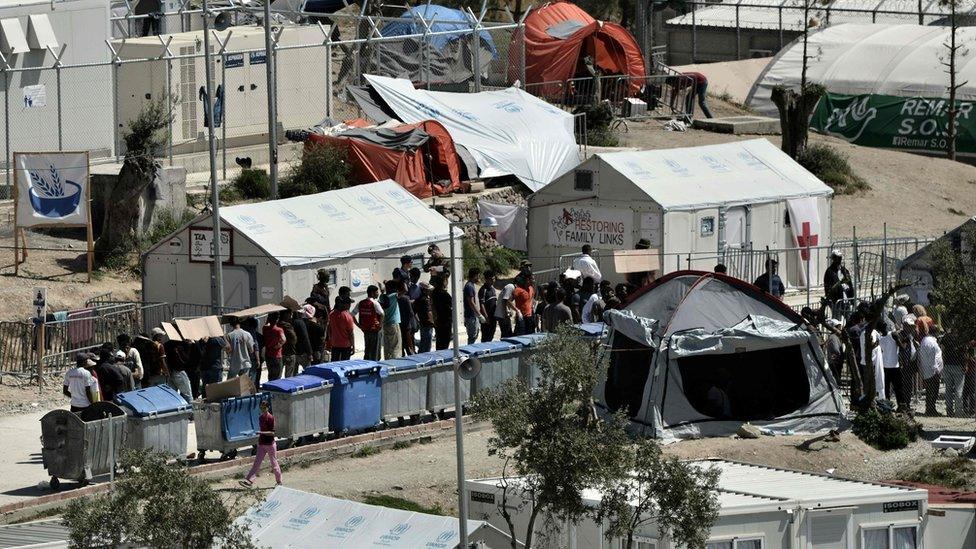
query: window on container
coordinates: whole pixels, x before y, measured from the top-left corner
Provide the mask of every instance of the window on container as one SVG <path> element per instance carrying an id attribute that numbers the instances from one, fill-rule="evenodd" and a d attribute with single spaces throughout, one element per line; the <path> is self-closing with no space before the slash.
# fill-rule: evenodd
<path id="1" fill-rule="evenodd" d="M 863 529 L 862 534 L 862 549 L 917 549 L 917 526 L 912 525 L 906 526 L 897 526 L 891 525 L 889 526 Z"/>
<path id="2" fill-rule="evenodd" d="M 575 171 L 574 184 L 574 190 L 582 192 L 593 192 L 593 175 L 592 171 L 580 170 Z"/>
<path id="3" fill-rule="evenodd" d="M 725 540 L 713 541 L 706 543 L 706 549 L 763 549 L 763 542 L 762 538 L 747 538 L 736 538 Z"/>

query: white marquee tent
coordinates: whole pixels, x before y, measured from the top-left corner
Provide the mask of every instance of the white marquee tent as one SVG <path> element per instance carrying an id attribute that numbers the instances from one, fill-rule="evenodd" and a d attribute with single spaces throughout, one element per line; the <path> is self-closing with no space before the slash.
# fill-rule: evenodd
<path id="1" fill-rule="evenodd" d="M 791 226 L 784 222 L 797 201 L 806 201 L 811 217 L 807 222 L 817 245 L 829 245 L 831 189 L 764 138 L 698 147 L 598 154 L 529 197 L 528 253 L 537 269 L 564 268 L 559 256 L 578 253 L 582 244 L 590 244 L 599 256 L 604 278 L 621 279 L 608 257 L 613 250 L 630 250 L 641 237 L 650 241 L 652 257 L 661 259 L 658 269 L 663 273 L 686 268 L 712 269 L 722 253 L 751 247 L 756 250 L 789 248 L 796 245 Z M 795 257 L 781 257 L 780 273 L 787 285 L 801 286 L 805 272 Z"/>
<path id="2" fill-rule="evenodd" d="M 459 545 L 458 518 L 432 515 L 371 505 L 328 497 L 278 486 L 264 500 L 247 511 L 237 522 L 249 529 L 252 539 L 257 546 L 287 549 L 297 549 L 387 547 L 453 549 Z M 509 537 L 484 521 L 468 520 L 469 542 L 485 542 L 487 547 L 510 547 Z"/>
<path id="3" fill-rule="evenodd" d="M 225 305 L 240 309 L 267 303 L 278 303 L 286 294 L 302 302 L 316 281 L 316 271 L 322 267 L 332 272 L 331 283 L 335 286 L 350 286 L 353 299 L 362 298 L 368 285 L 390 278 L 402 254 L 422 259 L 429 243 L 437 243 L 446 255 L 449 221 L 391 180 L 316 194 L 221 208 L 225 263 L 223 268 Z M 160 241 L 144 255 L 143 294 L 146 301 L 179 302 L 209 305 L 211 301 L 210 264 L 213 231 L 210 214 L 204 213 L 179 230 Z"/>

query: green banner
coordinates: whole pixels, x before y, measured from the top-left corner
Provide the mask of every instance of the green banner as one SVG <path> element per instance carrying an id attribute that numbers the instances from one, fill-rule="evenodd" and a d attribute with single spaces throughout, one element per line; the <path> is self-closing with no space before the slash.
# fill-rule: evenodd
<path id="1" fill-rule="evenodd" d="M 948 100 L 943 98 L 900 97 L 881 95 L 837 95 L 828 93 L 820 100 L 811 122 L 811 127 L 825 133 L 839 137 L 859 145 L 915 151 L 944 152 L 946 148 Z M 976 153 L 976 115 L 972 114 L 973 103 L 958 101 L 956 149 L 960 153 Z"/>

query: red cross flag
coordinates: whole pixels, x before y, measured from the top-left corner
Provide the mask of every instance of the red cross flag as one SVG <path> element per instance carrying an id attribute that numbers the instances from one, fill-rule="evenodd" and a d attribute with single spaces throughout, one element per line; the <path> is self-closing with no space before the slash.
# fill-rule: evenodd
<path id="1" fill-rule="evenodd" d="M 800 256 L 803 261 L 809 261 L 810 257 L 809 248 L 814 248 L 819 245 L 821 237 L 821 226 L 817 197 L 804 197 L 787 200 L 792 230 L 797 247 L 800 248 Z"/>

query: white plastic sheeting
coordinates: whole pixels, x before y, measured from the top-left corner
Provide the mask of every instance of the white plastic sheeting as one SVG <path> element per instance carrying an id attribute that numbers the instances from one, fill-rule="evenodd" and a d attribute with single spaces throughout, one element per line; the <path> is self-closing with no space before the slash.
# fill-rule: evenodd
<path id="1" fill-rule="evenodd" d="M 668 25 L 688 27 L 692 26 L 705 27 L 735 28 L 737 20 L 741 29 L 766 29 L 779 31 L 780 25 L 780 8 L 782 8 L 782 28 L 787 31 L 802 31 L 804 24 L 803 0 L 732 0 L 697 9 L 693 18 L 691 11 L 667 21 Z M 918 23 L 919 2 L 915 0 L 879 0 L 875 2 L 865 2 L 861 0 L 834 0 L 822 5 L 816 5 L 810 11 L 811 17 L 830 25 L 845 23 L 872 23 L 885 24 Z M 948 8 L 940 5 L 940 0 L 921 0 L 924 24 L 934 24 L 946 16 Z M 964 1 L 958 12 L 965 13 L 973 11 L 973 4 Z M 739 5 L 737 18 L 736 10 L 737 3 Z"/>
<path id="2" fill-rule="evenodd" d="M 940 26 L 845 24 L 831 27 L 809 35 L 808 50 L 817 53 L 808 60 L 808 80 L 824 85 L 830 94 L 855 95 L 871 94 L 904 97 L 945 97 L 947 93 L 947 76 L 942 61 L 946 59 L 945 43 L 949 41 L 949 28 Z M 775 57 L 756 83 L 747 100 L 747 105 L 763 114 L 776 114 L 777 110 L 770 98 L 772 88 L 778 85 L 799 86 L 803 52 L 802 40 L 797 40 Z M 965 83 L 958 91 L 957 100 L 967 101 L 976 99 L 976 56 L 962 55 L 957 59 L 958 82 Z M 976 27 L 963 27 L 958 30 L 957 40 L 962 44 L 970 44 L 976 41 Z"/>
<path id="3" fill-rule="evenodd" d="M 631 181 L 665 210 L 691 210 L 706 206 L 748 204 L 806 196 L 829 196 L 833 191 L 765 138 L 714 145 L 671 149 L 602 153 L 597 156 Z"/>
<path id="4" fill-rule="evenodd" d="M 412 246 L 447 239 L 449 232 L 449 221 L 392 180 L 389 180 L 311 195 L 221 208 L 221 219 L 260 247 L 284 267 L 321 262 L 325 260 Z"/>
<path id="5" fill-rule="evenodd" d="M 494 177 L 514 175 L 533 191 L 538 189 L 579 164 L 579 150 L 575 141 L 573 116 L 521 90 L 514 88 L 476 93 L 461 93 L 439 92 L 415 89 L 409 80 L 365 75 L 372 87 L 404 123 L 414 123 L 433 119 L 444 125 L 456 143 L 463 145 L 471 153 L 478 165 L 481 177 Z"/>
<path id="6" fill-rule="evenodd" d="M 430 515 L 370 505 L 313 494 L 279 486 L 274 489 L 263 502 L 249 509 L 237 522 L 249 528 L 253 540 L 257 546 L 294 549 L 305 548 L 311 549 L 344 547 L 349 548 L 376 547 L 425 548 L 455 548 L 459 540 L 458 519 L 451 517 Z M 476 536 L 479 529 L 487 526 L 485 522 L 468 520 L 468 530 Z"/>
<path id="7" fill-rule="evenodd" d="M 496 241 L 503 246 L 511 249 L 523 251 L 527 251 L 527 222 L 528 210 L 525 206 L 497 203 L 480 200 L 477 203 L 479 218 L 493 217 L 499 225 L 493 230 Z"/>

